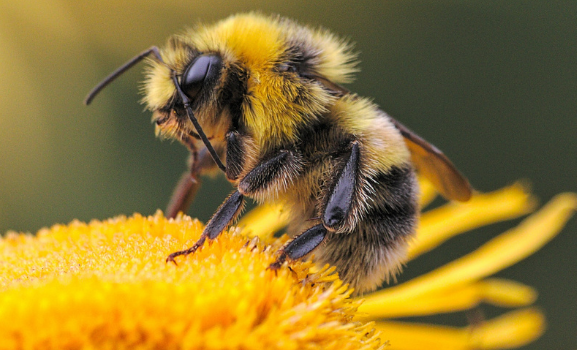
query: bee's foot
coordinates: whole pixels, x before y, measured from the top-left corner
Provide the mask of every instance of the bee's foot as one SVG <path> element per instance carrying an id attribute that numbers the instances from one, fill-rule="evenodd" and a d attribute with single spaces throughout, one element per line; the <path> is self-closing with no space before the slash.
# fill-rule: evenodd
<path id="1" fill-rule="evenodd" d="M 286 256 L 283 252 L 276 261 L 268 266 L 266 270 L 270 270 L 275 271 L 275 275 L 285 261 L 286 260 Z"/>
<path id="2" fill-rule="evenodd" d="M 275 262 L 271 264 L 267 267 L 267 270 L 271 270 L 275 271 L 279 269 L 282 265 L 282 263 L 278 261 Z"/>
<path id="3" fill-rule="evenodd" d="M 165 262 L 167 263 L 171 262 L 175 264 L 176 265 L 178 265 L 175 259 L 175 257 L 179 256 L 183 252 L 176 252 L 171 254 L 167 257 Z"/>
<path id="4" fill-rule="evenodd" d="M 178 265 L 175 260 L 176 257 L 183 255 L 187 255 L 195 253 L 200 247 L 202 247 L 205 241 L 205 237 L 201 237 L 192 247 L 186 250 L 180 251 L 175 252 L 170 254 L 166 259 L 166 263 L 172 262 L 176 265 Z"/>

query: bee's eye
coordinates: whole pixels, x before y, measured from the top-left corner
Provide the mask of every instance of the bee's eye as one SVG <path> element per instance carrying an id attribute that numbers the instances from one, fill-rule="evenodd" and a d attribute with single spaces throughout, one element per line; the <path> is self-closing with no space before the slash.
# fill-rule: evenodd
<path id="1" fill-rule="evenodd" d="M 183 92 L 192 100 L 199 92 L 207 81 L 215 80 L 218 76 L 222 65 L 222 61 L 220 57 L 213 55 L 203 55 L 196 58 L 185 70 L 180 84 Z"/>

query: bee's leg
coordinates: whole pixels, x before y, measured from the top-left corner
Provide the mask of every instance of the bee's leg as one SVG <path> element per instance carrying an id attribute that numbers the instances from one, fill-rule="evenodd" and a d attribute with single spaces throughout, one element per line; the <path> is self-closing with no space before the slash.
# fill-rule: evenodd
<path id="1" fill-rule="evenodd" d="M 208 237 L 209 240 L 215 239 L 235 218 L 240 212 L 244 201 L 244 197 L 240 192 L 236 191 L 232 193 L 218 209 L 207 224 L 199 240 L 190 248 L 186 250 L 175 252 L 169 255 L 166 260 L 167 262 L 171 261 L 175 263 L 174 258 L 181 255 L 187 255 L 193 253 L 201 247 L 202 247 Z"/>
<path id="2" fill-rule="evenodd" d="M 186 212 L 195 196 L 201 184 L 197 169 L 192 165 L 190 170 L 183 173 L 174 190 L 166 210 L 165 212 L 167 218 L 174 218 L 180 212 Z M 193 156 L 190 157 L 190 162 L 194 164 Z"/>
<path id="3" fill-rule="evenodd" d="M 358 165 L 360 156 L 359 143 L 355 140 L 352 144 L 350 155 L 333 188 L 328 197 L 328 201 L 321 218 L 322 223 L 312 227 L 295 238 L 287 244 L 281 250 L 281 254 L 277 260 L 268 267 L 271 269 L 278 269 L 287 258 L 293 259 L 298 259 L 306 255 L 315 249 L 324 239 L 328 231 L 336 230 L 344 221 L 350 212 L 351 205 L 357 181 Z"/>
<path id="4" fill-rule="evenodd" d="M 186 212 L 200 187 L 201 183 L 200 175 L 208 168 L 212 168 L 214 164 L 210 155 L 205 148 L 199 152 L 191 153 L 189 162 L 190 164 L 190 170 L 183 173 L 174 190 L 166 210 L 166 218 L 174 218 L 180 212 Z"/>
<path id="5" fill-rule="evenodd" d="M 190 248 L 186 250 L 173 253 L 167 258 L 167 262 L 170 261 L 174 262 L 174 258 L 181 255 L 185 255 L 193 253 L 203 245 L 207 238 L 211 240 L 215 238 L 236 218 L 242 207 L 244 195 L 254 195 L 264 191 L 277 181 L 286 181 L 286 177 L 291 175 L 294 172 L 284 170 L 290 169 L 294 171 L 300 168 L 300 157 L 293 151 L 281 150 L 278 154 L 254 167 L 249 173 L 240 180 L 238 190 L 229 196 L 212 217 L 205 228 L 199 240 Z M 234 132 L 227 134 L 228 143 L 227 148 L 233 142 L 235 147 L 242 150 L 243 143 L 237 133 Z M 227 159 L 227 169 L 231 167 Z"/>
<path id="6" fill-rule="evenodd" d="M 280 253 L 280 255 L 274 263 L 270 264 L 268 268 L 274 270 L 278 269 L 283 264 L 287 257 L 293 260 L 298 259 L 306 255 L 316 248 L 325 238 L 327 231 L 323 224 L 317 224 L 296 237 L 283 247 Z"/>
<path id="7" fill-rule="evenodd" d="M 270 189 L 281 193 L 292 180 L 302 170 L 302 157 L 298 152 L 290 150 L 280 150 L 276 155 L 258 164 L 239 181 L 238 190 L 245 194 L 257 197 Z"/>
<path id="8" fill-rule="evenodd" d="M 191 135 L 187 137 L 182 137 L 181 141 L 186 145 L 190 152 L 189 162 L 189 170 L 182 175 L 175 188 L 165 212 L 166 218 L 174 218 L 180 212 L 186 212 L 200 187 L 201 183 L 201 175 L 207 171 L 214 169 L 216 165 L 207 149 L 204 148 L 199 151 L 195 148 L 194 139 Z"/>
<path id="9" fill-rule="evenodd" d="M 345 282 L 359 294 L 373 290 L 400 271 L 402 264 L 406 259 L 409 238 L 414 235 L 418 214 L 417 185 L 413 169 L 410 164 L 395 166 L 385 170 L 381 169 L 374 173 L 363 172 L 360 166 L 363 154 L 361 144 L 357 146 L 353 144 L 352 151 L 346 165 L 341 167 L 337 177 L 322 198 L 320 214 L 321 219 L 328 230 L 327 237 L 321 246 L 315 250 L 315 262 L 320 265 L 329 264 L 335 267 L 340 279 Z M 350 188 L 354 189 L 351 194 Z"/>
<path id="10" fill-rule="evenodd" d="M 226 137 L 227 143 L 227 148 L 226 161 L 227 165 L 226 176 L 231 181 L 238 181 L 238 188 L 241 193 L 255 197 L 258 201 L 260 195 L 267 191 L 272 189 L 276 192 L 282 192 L 290 184 L 292 179 L 299 173 L 302 168 L 302 156 L 297 150 L 288 150 L 282 149 L 266 156 L 247 173 L 243 174 L 243 170 L 247 167 L 245 160 L 255 157 L 250 152 L 255 148 L 254 141 L 250 136 L 240 134 L 238 131 L 234 130 L 227 133 Z"/>
<path id="11" fill-rule="evenodd" d="M 322 220 L 327 229 L 334 231 L 338 230 L 350 213 L 351 207 L 353 200 L 353 196 L 356 190 L 358 179 L 358 172 L 360 153 L 358 141 L 353 141 L 350 154 L 348 159 L 328 197 L 327 203 L 322 214 Z"/>
<path id="12" fill-rule="evenodd" d="M 227 147 L 226 156 L 226 178 L 232 181 L 237 180 L 243 168 L 246 156 L 245 143 L 242 137 L 238 131 L 233 130 L 226 134 Z"/>

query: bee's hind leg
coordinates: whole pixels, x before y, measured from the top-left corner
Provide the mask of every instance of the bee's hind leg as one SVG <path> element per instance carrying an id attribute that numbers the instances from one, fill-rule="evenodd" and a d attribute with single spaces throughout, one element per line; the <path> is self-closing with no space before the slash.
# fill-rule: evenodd
<path id="1" fill-rule="evenodd" d="M 318 224 L 307 230 L 292 240 L 282 248 L 280 255 L 275 262 L 267 267 L 272 270 L 277 270 L 283 264 L 287 257 L 293 260 L 298 259 L 306 255 L 315 249 L 325 238 L 327 231 L 323 224 Z"/>
<path id="2" fill-rule="evenodd" d="M 356 188 L 360 155 L 360 149 L 357 141 L 353 141 L 350 153 L 344 167 L 339 174 L 338 179 L 328 197 L 328 201 L 321 217 L 322 223 L 315 225 L 299 235 L 283 247 L 277 260 L 268 267 L 274 270 L 279 268 L 287 258 L 294 260 L 302 257 L 313 251 L 325 238 L 329 231 L 334 231 L 341 226 L 350 213 L 351 205 Z"/>

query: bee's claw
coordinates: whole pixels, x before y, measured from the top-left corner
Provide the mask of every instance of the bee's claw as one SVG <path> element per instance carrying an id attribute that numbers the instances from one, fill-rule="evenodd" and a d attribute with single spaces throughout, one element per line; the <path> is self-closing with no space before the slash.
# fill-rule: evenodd
<path id="1" fill-rule="evenodd" d="M 278 277 L 278 271 L 281 265 L 276 262 L 271 264 L 267 267 L 267 271 L 268 270 L 274 271 L 276 277 L 277 275 Z"/>
<path id="2" fill-rule="evenodd" d="M 276 272 L 282 265 L 282 263 L 279 263 L 278 261 L 276 262 L 275 262 L 271 264 L 267 267 L 267 270 L 272 270 Z"/>
<path id="3" fill-rule="evenodd" d="M 192 247 L 186 250 L 180 251 L 175 252 L 170 254 L 166 259 L 166 263 L 172 262 L 176 265 L 178 265 L 175 260 L 177 256 L 193 254 L 194 253 L 204 244 L 206 237 L 202 236 Z"/>
<path id="4" fill-rule="evenodd" d="M 275 262 L 270 264 L 267 268 L 267 270 L 271 270 L 275 272 L 275 276 L 278 272 L 276 271 L 278 271 L 285 261 L 286 259 L 286 255 L 283 253 L 282 253 Z"/>
<path id="5" fill-rule="evenodd" d="M 177 267 L 178 265 L 174 258 L 176 257 L 175 253 L 174 253 L 172 254 L 171 254 L 167 257 L 165 262 L 167 263 L 171 262 L 175 264 Z"/>

